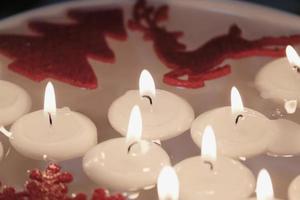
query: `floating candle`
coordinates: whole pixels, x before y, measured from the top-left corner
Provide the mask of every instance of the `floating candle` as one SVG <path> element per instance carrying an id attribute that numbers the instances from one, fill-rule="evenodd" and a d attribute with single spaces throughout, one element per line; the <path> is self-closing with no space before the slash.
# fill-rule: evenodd
<path id="1" fill-rule="evenodd" d="M 288 190 L 288 194 L 289 200 L 299 200 L 300 198 L 300 176 L 297 176 L 291 183 Z"/>
<path id="2" fill-rule="evenodd" d="M 25 90 L 18 86 L 10 82 L 6 81 L 0 80 L 0 92 L 1 90 L 0 97 L 1 101 L 0 102 L 0 126 L 4 126 L 8 125 L 12 123 L 30 110 L 31 106 L 31 99 L 29 95 Z"/>
<path id="3" fill-rule="evenodd" d="M 54 89 L 52 84 L 48 82 L 46 89 L 44 110 L 40 110 L 24 115 L 12 125 L 11 130 L 12 135 L 10 138 L 10 142 L 17 151 L 27 157 L 34 159 L 41 160 L 45 159 L 58 161 L 70 159 L 82 156 L 89 149 L 97 143 L 97 131 L 96 127 L 92 121 L 82 114 L 72 111 L 68 108 L 56 109 Z"/>
<path id="4" fill-rule="evenodd" d="M 242 157 L 249 157 L 265 152 L 272 139 L 273 135 L 278 131 L 276 127 L 271 120 L 270 120 L 262 114 L 254 110 L 248 108 L 244 108 L 240 95 L 237 89 L 234 86 L 231 91 L 231 107 L 221 107 L 204 113 L 197 117 L 192 124 L 191 135 L 194 142 L 201 148 L 201 140 L 203 132 L 206 126 L 210 124 L 214 129 L 218 139 L 217 144 L 219 153 L 233 158 Z"/>
<path id="5" fill-rule="evenodd" d="M 203 199 L 207 200 L 234 199 L 242 199 L 246 198 L 254 191 L 255 179 L 251 171 L 238 161 L 232 159 L 227 157 L 219 156 L 217 158 L 216 149 L 216 143 L 214 134 L 212 128 L 208 126 L 205 129 L 202 141 L 202 155 L 186 159 L 175 165 L 175 169 L 179 178 L 180 184 L 180 199 L 185 200 L 196 200 Z"/>
<path id="6" fill-rule="evenodd" d="M 97 145 L 87 152 L 83 159 L 83 169 L 89 178 L 100 186 L 103 186 L 115 191 L 132 192 L 151 187 L 155 185 L 159 174 L 163 167 L 170 164 L 169 158 L 166 152 L 158 145 L 141 139 L 142 133 L 142 123 L 140 110 L 138 106 L 134 106 L 131 112 L 128 127 L 127 138 L 116 138 L 105 141 Z"/>
<path id="7" fill-rule="evenodd" d="M 296 100 L 299 101 L 300 99 L 300 58 L 295 50 L 291 46 L 287 46 L 286 51 L 287 58 L 280 58 L 273 61 L 267 64 L 263 67 L 261 69 L 258 73 L 255 79 L 255 83 L 257 87 L 260 91 L 262 97 L 272 99 L 280 103 L 284 103 L 284 101 Z"/>
<path id="8" fill-rule="evenodd" d="M 143 119 L 143 138 L 154 140 L 165 140 L 176 136 L 188 130 L 194 118 L 194 112 L 191 106 L 182 98 L 172 93 L 162 90 L 155 89 L 155 85 L 152 77 L 148 71 L 143 70 L 140 77 L 140 89 L 127 91 L 124 95 L 115 100 L 110 107 L 108 115 L 109 120 L 113 128 L 123 135 L 126 135 L 126 131 L 128 118 L 131 109 L 136 103 L 140 107 Z"/>
<path id="9" fill-rule="evenodd" d="M 258 176 L 256 188 L 256 198 L 252 198 L 249 200 L 281 200 L 274 197 L 273 187 L 272 183 L 271 178 L 267 170 L 263 169 L 259 172 Z"/>
<path id="10" fill-rule="evenodd" d="M 177 175 L 175 171 L 172 167 L 168 166 L 165 166 L 161 171 L 158 178 L 157 185 L 157 190 L 159 198 L 159 200 L 179 200 L 179 181 Z"/>
<path id="11" fill-rule="evenodd" d="M 277 119 L 279 120 L 274 120 L 274 122 L 277 126 L 279 131 L 277 135 L 273 139 L 271 143 L 270 143 L 268 147 L 268 151 L 271 155 L 278 156 L 286 156 L 299 155 L 300 153 L 300 125 L 292 121 L 284 119 Z"/>

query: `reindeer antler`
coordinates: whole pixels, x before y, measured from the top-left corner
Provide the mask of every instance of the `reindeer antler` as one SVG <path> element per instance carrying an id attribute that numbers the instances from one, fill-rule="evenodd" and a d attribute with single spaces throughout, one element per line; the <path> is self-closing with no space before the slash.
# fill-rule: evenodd
<path id="1" fill-rule="evenodd" d="M 147 40 L 156 40 L 154 35 L 158 32 L 163 33 L 167 38 L 171 39 L 173 44 L 176 45 L 176 49 L 180 50 L 184 50 L 186 48 L 184 44 L 180 43 L 178 40 L 183 34 L 183 32 L 179 31 L 167 31 L 166 28 L 158 25 L 160 22 L 166 20 L 168 17 L 168 12 L 169 8 L 167 5 L 163 5 L 156 8 L 155 9 L 154 6 L 148 6 L 146 0 L 138 0 L 133 9 L 132 19 L 131 20 L 130 19 L 128 24 L 129 26 L 132 30 L 136 30 L 144 33 L 144 39 Z"/>
<path id="2" fill-rule="evenodd" d="M 149 8 L 147 13 L 146 11 L 147 11 L 146 1 L 142 0 L 140 0 L 134 5 L 132 13 L 132 19 L 130 19 L 128 24 L 130 28 L 134 30 L 138 30 L 143 32 L 147 32 L 151 23 L 149 23 L 150 19 L 150 17 L 146 15 L 149 14 Z M 144 23 L 146 22 L 147 24 Z"/>
<path id="3" fill-rule="evenodd" d="M 142 31 L 145 35 L 144 37 L 149 39 L 151 30 L 158 28 L 158 23 L 162 21 L 167 19 L 168 15 L 168 7 L 165 5 L 161 6 L 156 9 L 152 6 L 148 6 L 146 2 L 146 0 L 138 0 L 133 9 L 133 15 L 131 21 L 130 19 L 128 24 L 129 26 L 132 30 L 137 30 Z"/>

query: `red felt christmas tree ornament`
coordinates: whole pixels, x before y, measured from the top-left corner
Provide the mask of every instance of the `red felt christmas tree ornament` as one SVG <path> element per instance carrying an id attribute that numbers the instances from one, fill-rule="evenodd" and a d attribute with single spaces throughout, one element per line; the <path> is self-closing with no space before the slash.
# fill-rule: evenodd
<path id="1" fill-rule="evenodd" d="M 97 88 L 97 78 L 91 66 L 88 62 L 88 58 L 93 58 L 102 62 L 113 63 L 115 60 L 115 55 L 106 41 L 106 37 L 111 37 L 118 40 L 125 40 L 127 36 L 123 20 L 123 10 L 117 9 L 80 9 L 68 10 L 67 15 L 73 22 L 68 24 L 44 22 L 45 21 L 33 21 L 29 22 L 29 27 L 34 35 L 0 34 L 0 52 L 13 60 L 8 67 L 12 70 L 25 76 L 35 81 L 41 81 L 47 78 L 51 78 L 71 84 L 75 86 L 91 89 Z"/>

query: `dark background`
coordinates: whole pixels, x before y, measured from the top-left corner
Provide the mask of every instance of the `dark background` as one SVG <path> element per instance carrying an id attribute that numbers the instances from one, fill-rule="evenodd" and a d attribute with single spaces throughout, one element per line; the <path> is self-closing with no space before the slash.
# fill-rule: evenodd
<path id="1" fill-rule="evenodd" d="M 50 4 L 63 2 L 70 1 L 72 0 L 0 0 L 0 18 L 4 18 L 11 15 L 30 9 Z M 290 12 L 292 12 L 300 15 L 300 0 L 239 0 L 242 1 L 247 1 L 267 6 L 272 7 Z"/>

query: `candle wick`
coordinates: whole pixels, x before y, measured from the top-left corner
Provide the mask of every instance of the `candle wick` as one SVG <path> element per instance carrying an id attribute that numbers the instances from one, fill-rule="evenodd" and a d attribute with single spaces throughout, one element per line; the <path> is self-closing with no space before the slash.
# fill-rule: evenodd
<path id="1" fill-rule="evenodd" d="M 52 117 L 50 111 L 48 114 L 49 118 L 49 122 L 52 127 L 53 122 Z"/>
<path id="2" fill-rule="evenodd" d="M 214 166 L 212 162 L 210 161 L 204 161 L 205 164 L 209 165 L 211 171 L 214 170 Z"/>
<path id="3" fill-rule="evenodd" d="M 240 114 L 236 117 L 235 124 L 238 124 L 239 119 L 244 117 L 242 116 L 244 115 Z"/>
<path id="4" fill-rule="evenodd" d="M 153 141 L 153 143 L 159 146 L 161 146 L 161 143 L 157 142 L 158 141 Z"/>
<path id="5" fill-rule="evenodd" d="M 298 66 L 294 65 L 293 67 L 299 74 L 300 72 L 300 68 Z"/>
<path id="6" fill-rule="evenodd" d="M 134 145 L 138 144 L 138 142 L 134 142 L 128 146 L 127 153 L 129 154 L 131 150 Z"/>
<path id="7" fill-rule="evenodd" d="M 153 103 L 152 98 L 148 95 L 144 95 L 141 97 L 146 98 L 149 100 L 151 106 Z"/>

